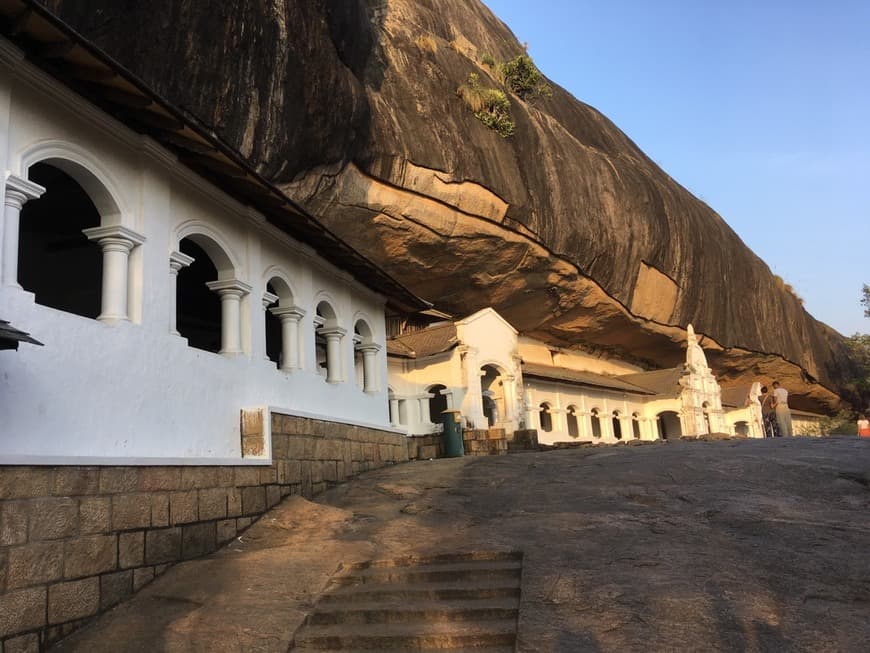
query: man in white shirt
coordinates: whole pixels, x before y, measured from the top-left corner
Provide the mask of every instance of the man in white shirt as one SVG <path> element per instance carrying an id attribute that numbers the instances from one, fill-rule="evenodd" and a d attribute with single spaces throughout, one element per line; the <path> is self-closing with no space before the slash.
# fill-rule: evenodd
<path id="1" fill-rule="evenodd" d="M 773 393 L 775 400 L 775 413 L 781 436 L 786 437 L 793 436 L 791 415 L 788 403 L 788 391 L 780 385 L 778 381 L 773 381 Z"/>

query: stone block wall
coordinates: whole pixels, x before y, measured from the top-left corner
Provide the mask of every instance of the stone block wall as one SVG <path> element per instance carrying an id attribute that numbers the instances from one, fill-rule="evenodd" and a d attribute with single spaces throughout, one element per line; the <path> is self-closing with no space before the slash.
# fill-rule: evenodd
<path id="1" fill-rule="evenodd" d="M 404 436 L 369 428 L 272 413 L 272 464 L 244 466 L 0 466 L 0 653 L 41 650 L 94 616 L 124 600 L 175 563 L 210 553 L 248 527 L 258 517 L 291 493 L 310 497 L 361 472 L 408 460 L 408 445 Z"/>
<path id="2" fill-rule="evenodd" d="M 515 430 L 508 442 L 508 451 L 535 451 L 539 449 L 537 429 L 524 429 L 522 430 Z"/>
<path id="3" fill-rule="evenodd" d="M 439 432 L 434 434 L 407 436 L 408 455 L 410 460 L 426 460 L 440 458 L 444 457 L 444 452 L 443 437 Z"/>
<path id="4" fill-rule="evenodd" d="M 505 429 L 497 428 L 491 428 L 489 429 L 467 429 L 463 431 L 463 440 L 465 455 L 472 456 L 505 455 L 508 451 L 508 441 Z"/>

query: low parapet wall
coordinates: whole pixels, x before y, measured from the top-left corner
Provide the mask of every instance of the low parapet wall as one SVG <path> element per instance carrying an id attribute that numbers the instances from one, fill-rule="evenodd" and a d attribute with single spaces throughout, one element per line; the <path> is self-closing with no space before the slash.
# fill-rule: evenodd
<path id="1" fill-rule="evenodd" d="M 310 497 L 363 471 L 409 460 L 406 437 L 377 429 L 280 414 L 271 413 L 271 461 L 260 465 L 182 466 L 0 466 L 0 651 L 38 651 L 64 636 L 90 618 L 122 601 L 176 562 L 208 554 L 238 535 L 263 513 L 289 494 Z"/>

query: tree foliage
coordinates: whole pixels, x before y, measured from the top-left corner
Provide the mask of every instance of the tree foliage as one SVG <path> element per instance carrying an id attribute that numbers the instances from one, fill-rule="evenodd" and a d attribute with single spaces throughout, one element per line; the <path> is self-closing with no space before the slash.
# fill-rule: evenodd
<path id="1" fill-rule="evenodd" d="M 863 334 L 857 333 L 846 339 L 846 341 L 855 373 L 852 378 L 847 384 L 846 388 L 849 394 L 851 403 L 860 411 L 870 411 L 870 334 Z"/>
<path id="2" fill-rule="evenodd" d="M 534 63 L 527 54 L 522 54 L 500 65 L 505 86 L 512 92 L 528 103 L 540 97 L 551 97 L 552 89 Z"/>
<path id="3" fill-rule="evenodd" d="M 870 285 L 864 284 L 863 286 L 861 303 L 864 307 L 864 316 L 870 318 Z"/>

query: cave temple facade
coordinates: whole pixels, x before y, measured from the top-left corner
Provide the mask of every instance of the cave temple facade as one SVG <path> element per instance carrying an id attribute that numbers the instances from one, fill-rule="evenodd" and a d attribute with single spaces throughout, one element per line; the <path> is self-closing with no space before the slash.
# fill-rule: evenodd
<path id="1" fill-rule="evenodd" d="M 443 411 L 459 411 L 467 429 L 502 428 L 508 433 L 535 428 L 540 444 L 579 441 L 614 443 L 630 440 L 665 440 L 712 434 L 763 437 L 758 419 L 761 410 L 748 399 L 750 388 L 730 388 L 723 392 L 690 325 L 688 331 L 685 362 L 681 367 L 647 371 L 620 360 L 551 346 L 520 334 L 495 311 L 489 307 L 463 319 L 409 327 L 388 339 L 388 359 L 391 424 L 413 436 L 439 431 Z M 795 416 L 801 430 L 810 432 L 820 416 L 797 412 Z"/>

